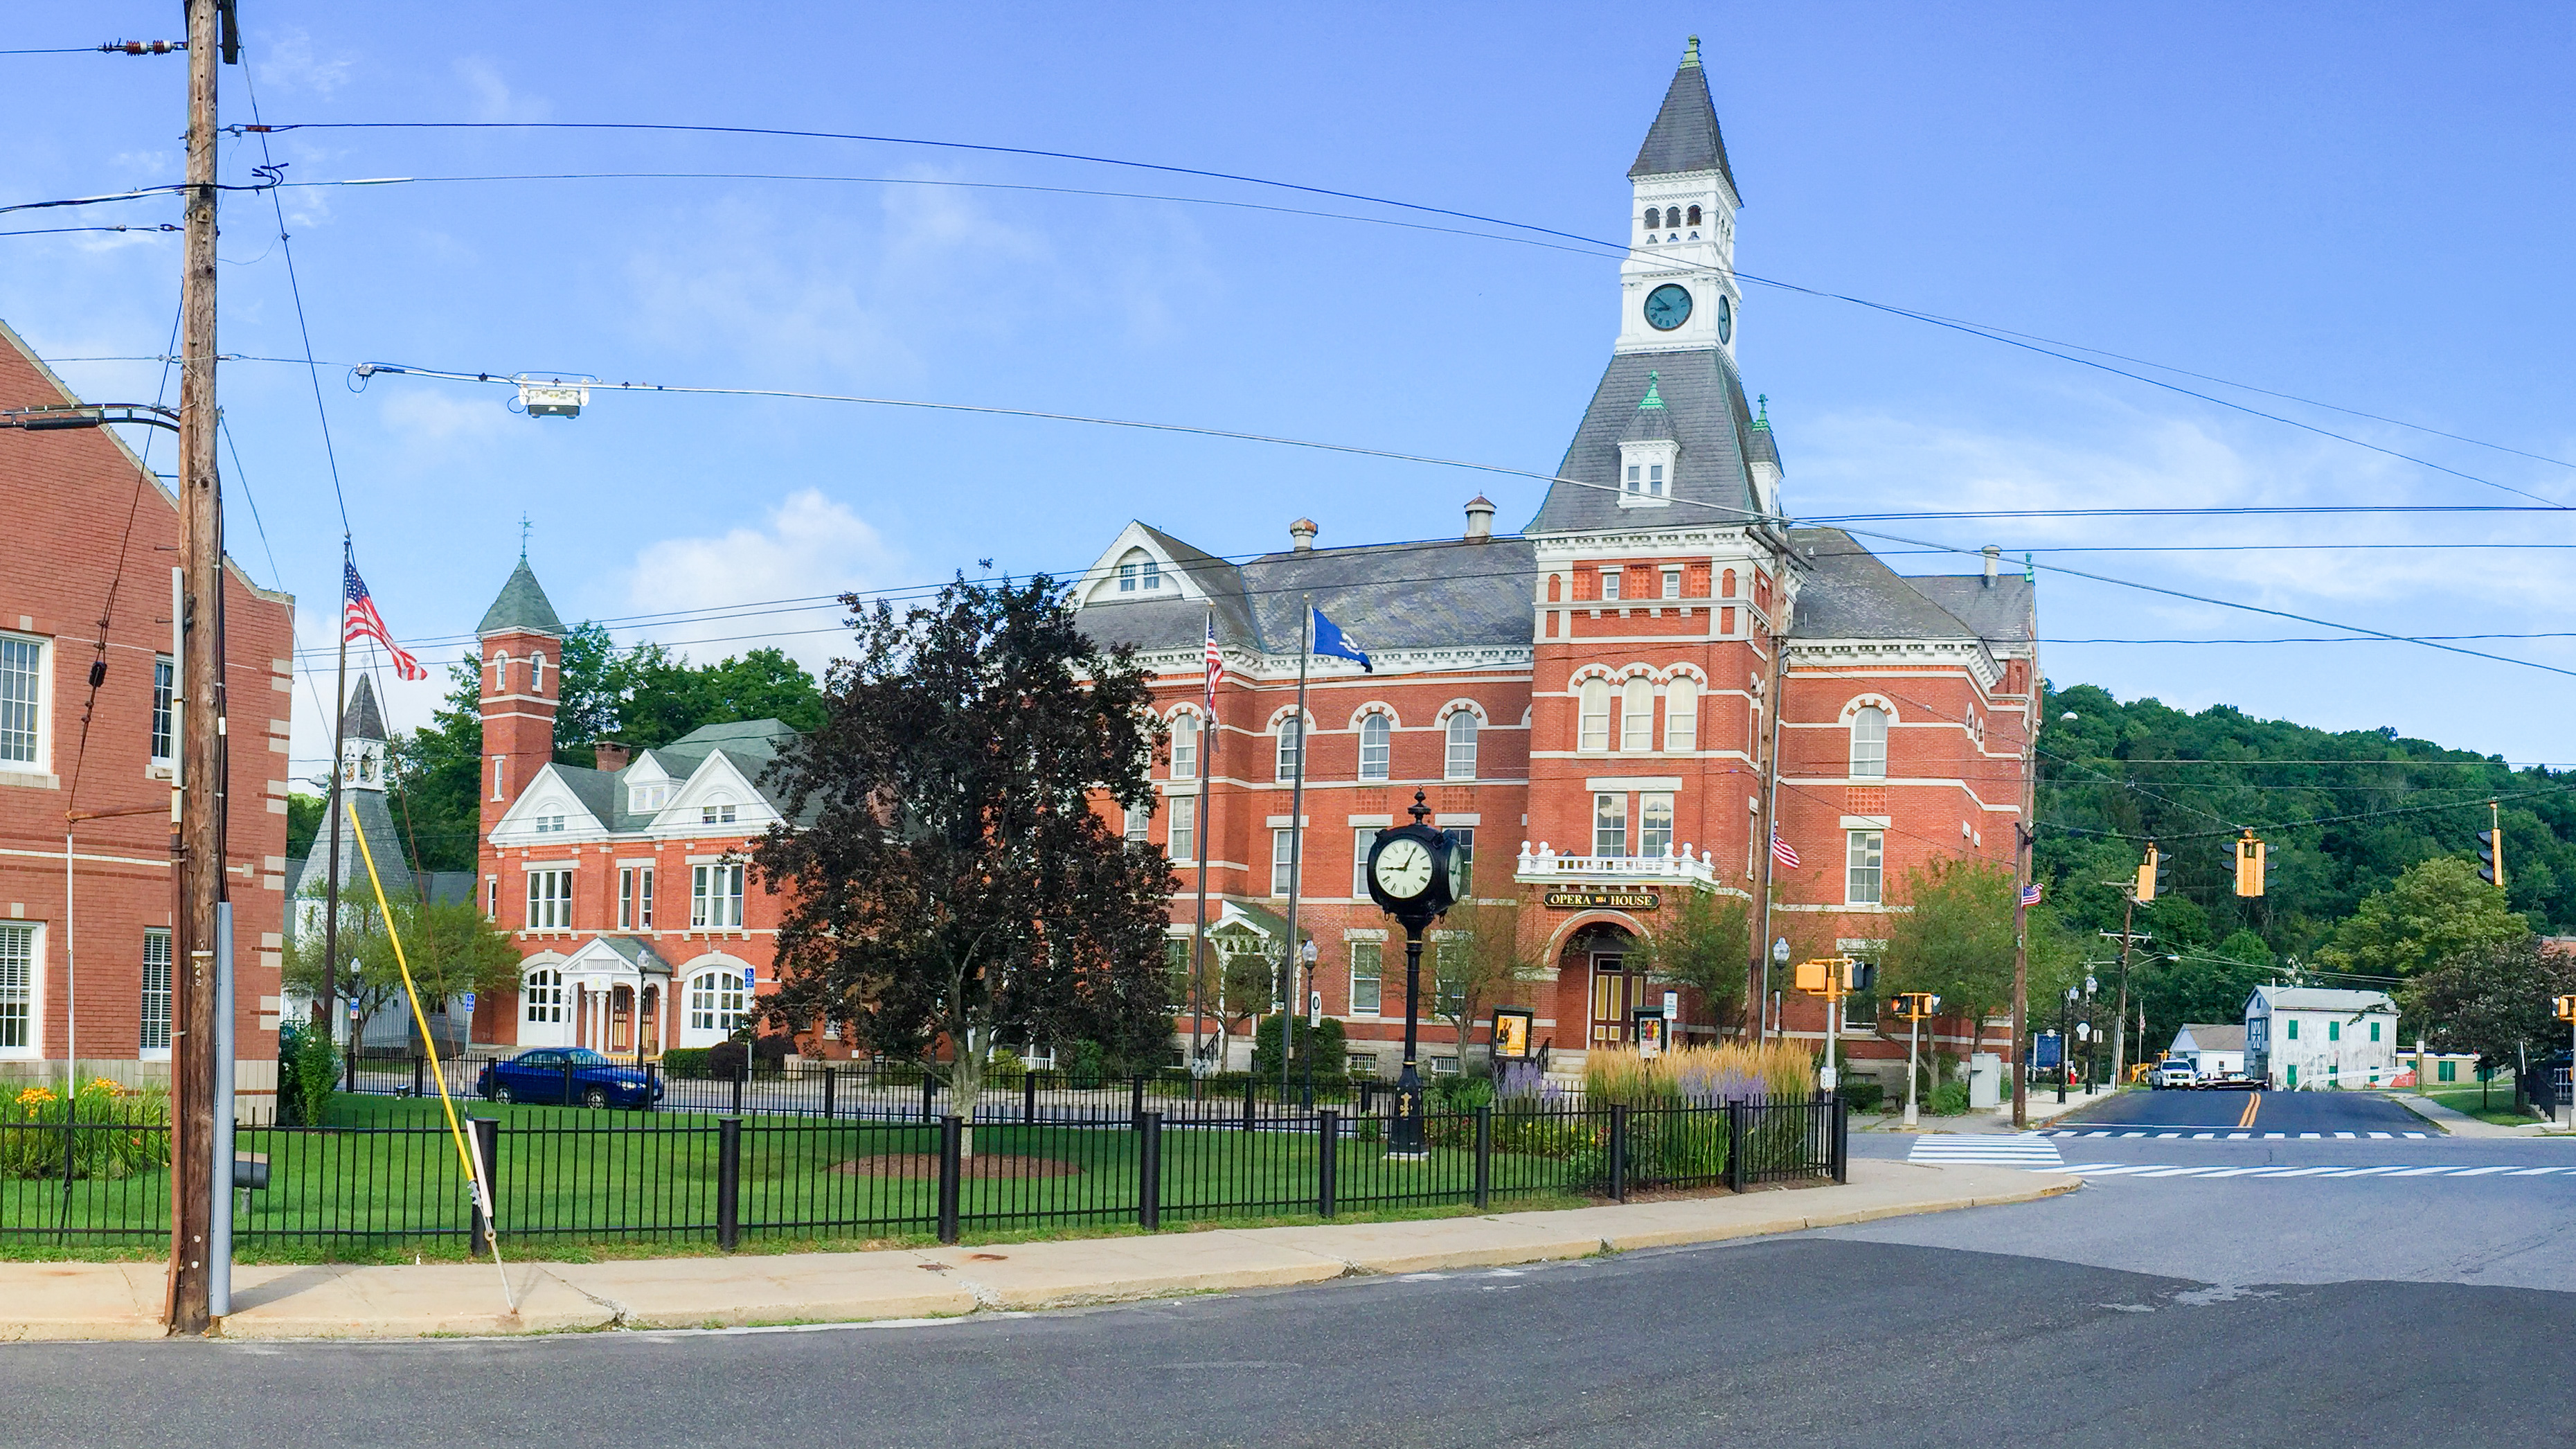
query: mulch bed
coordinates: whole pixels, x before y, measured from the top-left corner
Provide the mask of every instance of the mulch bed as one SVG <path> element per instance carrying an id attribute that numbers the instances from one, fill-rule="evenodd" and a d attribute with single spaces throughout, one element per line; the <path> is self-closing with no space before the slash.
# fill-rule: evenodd
<path id="1" fill-rule="evenodd" d="M 985 1179 L 1053 1178 L 1080 1175 L 1085 1170 L 1076 1163 L 1054 1158 L 980 1152 L 960 1162 L 962 1178 Z M 942 1159 L 938 1153 L 875 1154 L 836 1165 L 831 1171 L 844 1174 L 916 1179 L 938 1179 Z"/>

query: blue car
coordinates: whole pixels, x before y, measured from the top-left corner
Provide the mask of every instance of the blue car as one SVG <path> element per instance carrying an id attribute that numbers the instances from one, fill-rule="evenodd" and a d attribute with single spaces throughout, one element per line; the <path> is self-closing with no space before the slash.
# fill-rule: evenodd
<path id="1" fill-rule="evenodd" d="M 497 1103 L 546 1103 L 603 1108 L 611 1107 L 646 1108 L 661 1100 L 664 1088 L 656 1077 L 634 1067 L 620 1065 L 592 1050 L 578 1047 L 528 1050 L 515 1057 L 488 1062 L 475 1083 L 477 1094 Z"/>

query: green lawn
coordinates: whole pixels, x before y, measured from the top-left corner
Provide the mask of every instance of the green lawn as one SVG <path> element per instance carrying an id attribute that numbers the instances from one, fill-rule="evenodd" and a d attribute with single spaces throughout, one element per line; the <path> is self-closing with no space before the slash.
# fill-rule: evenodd
<path id="1" fill-rule="evenodd" d="M 717 1218 L 718 1138 L 714 1118 L 475 1103 L 473 1113 L 502 1122 L 495 1194 L 505 1253 L 586 1257 L 593 1251 L 707 1251 Z M 237 1246 L 245 1261 L 463 1256 L 469 1207 L 462 1166 L 435 1099 L 335 1098 L 330 1132 L 242 1132 L 239 1150 L 269 1154 L 270 1186 L 237 1197 Z M 750 1118 L 743 1128 L 738 1210 L 746 1244 L 788 1247 L 930 1240 L 936 1229 L 937 1181 L 938 1128 L 925 1124 Z M 971 1238 L 1117 1230 L 1135 1225 L 1140 1143 L 1134 1130 L 1041 1124 L 976 1127 L 971 1148 L 991 1173 L 961 1182 L 960 1225 Z M 1161 1219 L 1168 1228 L 1212 1220 L 1313 1220 L 1319 1149 L 1313 1133 L 1164 1126 L 1161 1155 Z M 95 1256 L 122 1248 L 157 1257 L 167 1243 L 168 1175 L 160 1171 L 116 1181 L 0 1181 L 0 1228 L 67 1227 L 63 1234 L 0 1233 L 0 1256 Z M 1340 1216 L 1411 1215 L 1472 1205 L 1475 1162 L 1469 1145 L 1436 1143 L 1427 1162 L 1388 1161 L 1379 1143 L 1344 1139 L 1336 1150 Z M 1521 1207 L 1561 1205 L 1577 1195 L 1567 1158 L 1497 1151 L 1491 1158 L 1491 1199 Z M 915 1173 L 849 1170 L 852 1163 L 909 1158 Z"/>
<path id="2" fill-rule="evenodd" d="M 2439 1087 L 2423 1094 L 2428 1100 L 2489 1122 L 2501 1125 L 2520 1125 L 2540 1120 L 2528 1113 L 2517 1114 L 2513 1109 L 2514 1089 L 2510 1081 L 2499 1080 L 2490 1085 L 2485 1095 L 2486 1107 L 2481 1109 L 2481 1090 L 2475 1085 L 2464 1087 Z"/>

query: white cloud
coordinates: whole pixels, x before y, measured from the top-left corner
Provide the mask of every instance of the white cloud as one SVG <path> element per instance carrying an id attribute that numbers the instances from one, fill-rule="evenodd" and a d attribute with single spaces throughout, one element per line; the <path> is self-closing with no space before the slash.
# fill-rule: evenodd
<path id="1" fill-rule="evenodd" d="M 406 383 L 398 379 L 385 393 L 380 415 L 386 428 L 410 444 L 482 443 L 499 436 L 514 426 L 525 427 L 527 423 L 510 412 L 505 400 L 512 394 L 499 388 L 479 387 L 464 391 L 432 390 L 435 384 Z"/>
<path id="2" fill-rule="evenodd" d="M 325 57 L 316 53 L 310 35 L 302 29 L 290 27 L 273 34 L 254 61 L 255 72 L 260 83 L 280 92 L 301 92 L 324 98 L 333 94 L 349 80 L 356 58 L 346 53 Z"/>
<path id="3" fill-rule="evenodd" d="M 762 525 L 736 527 L 719 536 L 666 539 L 641 548 L 629 579 L 630 602 L 639 613 L 718 609 L 751 603 L 867 589 L 888 583 L 900 560 L 876 529 L 839 502 L 810 487 L 791 494 L 768 510 Z M 772 643 L 817 673 L 842 647 L 837 605 L 810 611 L 677 624 L 646 631 L 704 663 Z M 759 637 L 762 629 L 777 629 L 776 637 Z"/>
<path id="4" fill-rule="evenodd" d="M 479 56 L 468 56 L 456 60 L 453 65 L 454 73 L 463 84 L 475 119 L 486 121 L 520 121 L 545 119 L 550 109 L 544 100 L 524 97 L 515 92 L 492 62 Z"/>

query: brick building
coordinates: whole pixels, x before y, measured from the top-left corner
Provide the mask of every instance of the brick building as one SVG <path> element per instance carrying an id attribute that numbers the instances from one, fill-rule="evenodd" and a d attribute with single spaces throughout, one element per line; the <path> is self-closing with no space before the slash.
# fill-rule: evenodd
<path id="1" fill-rule="evenodd" d="M 1738 195 L 1694 40 L 1628 173 L 1633 191 L 1613 353 L 1537 514 L 1517 537 L 1492 532 L 1493 504 L 1474 499 L 1457 540 L 1323 549 L 1315 522 L 1295 521 L 1289 549 L 1236 564 L 1132 522 L 1080 582 L 1085 628 L 1105 642 L 1134 644 L 1156 675 L 1157 705 L 1175 732 L 1159 810 L 1129 827 L 1164 845 L 1180 870 L 1173 929 L 1185 938 L 1195 917 L 1197 832 L 1208 829 L 1211 941 L 1221 950 L 1275 951 L 1285 940 L 1292 767 L 1306 755 L 1301 932 L 1315 941 L 1324 1010 L 1344 1020 L 1356 1066 L 1391 1072 L 1402 1019 L 1402 947 L 1357 876 L 1373 832 L 1399 822 L 1418 788 L 1473 861 L 1465 895 L 1520 903 L 1522 946 L 1545 970 L 1524 992 L 1540 1040 L 1569 1068 L 1590 1045 L 1631 1041 L 1635 1012 L 1663 995 L 1630 961 L 1676 891 L 1751 896 L 1761 888 L 1773 701 L 1778 701 L 1776 827 L 1800 864 L 1776 871 L 1772 931 L 1801 955 L 1874 950 L 1907 872 L 1940 855 L 2009 862 L 2028 796 L 2027 744 L 2038 675 L 2032 583 L 1996 564 L 1969 575 L 1903 578 L 1843 531 L 1784 526 L 1782 452 L 1765 410 L 1750 406 L 1735 357 L 1744 302 L 1731 266 Z M 1316 658 L 1303 728 L 1293 719 L 1302 598 L 1328 614 L 1376 665 Z M 1863 1000 L 1844 1035 L 1858 1065 L 1904 1057 Z M 1201 719 L 1201 647 L 1211 623 L 1227 665 L 1213 720 Z M 1822 1005 L 1792 998 L 1783 1019 L 1793 1035 L 1821 1041 Z M 1946 1022 L 1930 1033 L 1941 1050 L 1969 1046 L 1973 1023 Z M 1433 1070 L 1456 1066 L 1447 1030 L 1425 1032 Z M 1208 750 L 1209 800 L 1197 799 L 1199 751 Z M 1715 1025 L 1695 1001 L 1683 1016 L 1704 1031 Z"/>
<path id="2" fill-rule="evenodd" d="M 133 1083 L 167 1081 L 171 1023 L 170 933 L 174 903 L 168 810 L 176 738 L 171 617 L 179 520 L 175 497 L 112 429 L 0 432 L 0 491 L 10 500 L 11 545 L 0 560 L 0 925 L 0 1090 L 11 1080 L 58 1080 L 71 1069 Z M 259 588 L 227 561 L 225 608 L 230 758 L 227 880 L 235 911 L 237 1085 L 245 1120 L 266 1120 L 274 1097 L 293 652 L 291 596 Z M 59 405 L 78 400 L 13 331 L 0 324 L 0 407 Z"/>

